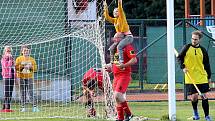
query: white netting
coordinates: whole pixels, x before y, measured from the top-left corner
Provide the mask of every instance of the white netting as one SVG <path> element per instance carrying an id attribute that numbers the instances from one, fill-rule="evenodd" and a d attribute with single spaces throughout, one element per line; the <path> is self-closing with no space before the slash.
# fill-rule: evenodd
<path id="1" fill-rule="evenodd" d="M 20 93 L 19 84 L 16 84 L 14 88 L 11 109 L 15 110 L 15 112 L 9 113 L 0 113 L 1 119 L 46 118 L 48 117 L 53 118 L 61 117 L 68 118 L 86 118 L 86 110 L 83 99 L 81 79 L 87 70 L 92 67 L 97 68 L 101 67 L 105 64 L 104 51 L 104 41 L 105 37 L 104 20 L 97 16 L 102 16 L 102 2 L 94 0 L 24 0 L 2 0 L 0 4 L 0 36 L 1 53 L 3 50 L 4 46 L 8 45 L 12 46 L 14 59 L 20 56 L 20 50 L 22 45 L 28 45 L 31 49 L 31 56 L 36 59 L 38 70 L 34 77 L 34 92 L 37 98 L 37 101 L 40 112 L 32 113 L 32 106 L 30 103 L 26 105 L 27 112 L 20 112 Z M 104 86 L 105 92 L 98 95 L 95 99 L 95 107 L 99 118 L 105 118 L 106 116 L 113 117 L 115 114 L 111 83 L 110 82 L 109 76 L 106 72 L 104 75 Z M 3 98 L 2 92 L 0 96 L 2 100 Z M 1 80 L 1 91 L 3 85 Z"/>

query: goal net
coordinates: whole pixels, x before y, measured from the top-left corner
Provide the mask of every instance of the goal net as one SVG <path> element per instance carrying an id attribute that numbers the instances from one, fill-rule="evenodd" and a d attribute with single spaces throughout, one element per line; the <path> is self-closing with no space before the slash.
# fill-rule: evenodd
<path id="1" fill-rule="evenodd" d="M 15 60 L 20 54 L 21 46 L 28 45 L 31 51 L 29 55 L 36 60 L 38 70 L 34 75 L 33 87 L 34 99 L 40 112 L 32 112 L 32 101 L 29 93 L 27 93 L 25 106 L 26 110 L 23 112 L 20 111 L 21 107 L 21 102 L 20 81 L 15 82 L 11 104 L 11 108 L 15 112 L 5 113 L 0 112 L 0 119 L 18 119 L 41 118 L 87 118 L 87 110 L 85 107 L 85 101 L 83 97 L 82 80 L 83 76 L 88 69 L 93 68 L 101 68 L 105 65 L 104 50 L 105 35 L 104 22 L 102 15 L 102 1 L 92 0 L 13 0 L 2 0 L 0 4 L 0 36 L 0 48 L 2 53 L 5 46 L 11 46 L 13 50 L 12 54 Z M 97 114 L 96 118 L 113 118 L 115 114 L 113 94 L 112 87 L 108 73 L 104 72 L 103 85 L 104 90 L 96 89 L 97 96 L 93 98 L 94 104 Z M 1 92 L 3 92 L 3 81 L 0 81 L 1 85 Z M 1 100 L 4 100 L 4 94 L 0 93 Z M 1 101 L 1 105 L 3 105 L 3 101 Z"/>

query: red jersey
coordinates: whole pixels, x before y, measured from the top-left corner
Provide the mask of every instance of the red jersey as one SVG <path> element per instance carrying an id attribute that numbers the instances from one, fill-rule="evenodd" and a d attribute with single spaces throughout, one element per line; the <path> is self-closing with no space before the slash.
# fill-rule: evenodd
<path id="1" fill-rule="evenodd" d="M 114 75 L 117 74 L 130 74 L 131 72 L 131 66 L 129 66 L 124 69 L 123 70 L 117 67 L 115 63 L 119 63 L 119 56 L 118 51 L 114 54 L 114 58 L 113 71 Z M 128 45 L 126 45 L 123 49 L 123 53 L 124 63 L 126 63 L 131 59 L 137 56 L 136 55 L 136 54 L 134 49 L 132 45 L 130 44 Z"/>
<path id="2" fill-rule="evenodd" d="M 88 81 L 93 80 L 97 81 L 98 85 L 98 86 L 101 90 L 103 87 L 102 81 L 103 79 L 103 75 L 101 70 L 99 69 L 91 68 L 84 74 L 83 78 L 83 82 L 82 82 L 84 86 L 88 86 L 86 85 Z"/>

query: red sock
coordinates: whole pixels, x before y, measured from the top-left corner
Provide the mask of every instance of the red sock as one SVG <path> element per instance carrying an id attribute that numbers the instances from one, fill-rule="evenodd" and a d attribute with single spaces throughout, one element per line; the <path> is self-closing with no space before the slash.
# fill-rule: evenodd
<path id="1" fill-rule="evenodd" d="M 117 105 L 116 109 L 117 111 L 118 116 L 118 120 L 124 120 L 124 114 L 122 105 Z"/>
<path id="2" fill-rule="evenodd" d="M 126 101 L 124 102 L 121 103 L 121 104 L 123 108 L 124 112 L 125 110 L 126 115 L 131 115 L 131 112 Z"/>

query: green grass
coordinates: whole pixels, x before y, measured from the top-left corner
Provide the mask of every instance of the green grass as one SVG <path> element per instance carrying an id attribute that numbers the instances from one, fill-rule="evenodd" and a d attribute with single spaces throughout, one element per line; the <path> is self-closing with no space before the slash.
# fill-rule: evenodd
<path id="1" fill-rule="evenodd" d="M 129 104 L 134 115 L 137 116 L 146 116 L 146 117 L 163 119 L 167 118 L 168 114 L 168 102 L 130 102 Z M 177 112 L 177 121 L 186 121 L 188 117 L 192 116 L 192 110 L 191 103 L 188 101 L 181 101 L 176 103 L 177 104 L 176 109 L 177 109 L 176 114 Z M 48 115 L 49 112 L 53 113 L 53 115 L 63 115 L 72 116 L 71 108 L 75 110 L 76 107 L 67 107 L 67 108 L 63 110 L 58 110 L 60 109 L 52 107 L 53 108 L 47 107 L 46 108 L 48 109 L 43 109 L 42 111 L 37 113 L 27 112 L 28 115 L 32 115 L 36 117 Z M 99 121 L 106 121 L 103 119 L 71 119 L 53 118 L 45 118 L 41 119 L 29 119 L 23 120 L 22 118 L 22 121 Z M 17 111 L 13 113 L 4 113 L 6 114 L 1 113 L 1 119 L 2 117 L 3 116 L 12 116 L 23 117 L 27 114 L 25 113 L 21 113 L 18 111 Z M 215 101 L 210 101 L 210 114 L 213 116 L 212 114 L 215 114 Z M 204 121 L 204 115 L 203 111 L 201 107 L 201 101 L 199 101 L 199 113 L 201 118 L 202 119 L 198 121 Z M 6 120 L 9 121 L 16 121 L 14 120 Z M 168 121 L 166 120 L 161 120 L 164 121 Z M 68 110 L 67 112 L 65 111 Z M 85 110 L 80 110 L 83 111 Z"/>
<path id="2" fill-rule="evenodd" d="M 140 89 L 140 84 L 139 80 L 132 80 L 130 84 L 129 85 L 129 89 Z M 154 88 L 157 84 L 143 83 L 143 84 L 145 90 L 149 90 L 154 89 Z M 183 89 L 184 88 L 184 84 L 182 83 L 176 83 L 175 88 L 178 89 Z M 210 87 L 213 88 L 215 88 L 215 84 L 214 83 L 210 83 Z"/>

